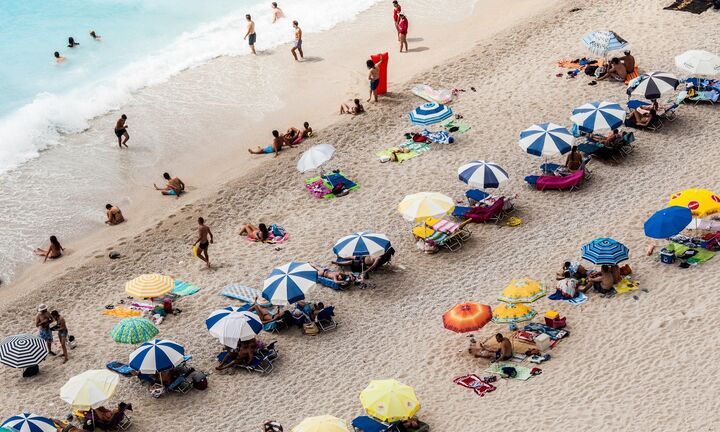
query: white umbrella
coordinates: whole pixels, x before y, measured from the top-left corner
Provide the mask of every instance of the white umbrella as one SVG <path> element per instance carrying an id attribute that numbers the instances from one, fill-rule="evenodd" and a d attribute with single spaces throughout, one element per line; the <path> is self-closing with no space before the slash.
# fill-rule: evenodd
<path id="1" fill-rule="evenodd" d="M 336 149 L 331 144 L 319 144 L 312 147 L 303 153 L 297 164 L 298 171 L 303 172 L 310 171 L 316 169 L 323 164 L 331 159 Z"/>
<path id="2" fill-rule="evenodd" d="M 720 74 L 720 57 L 707 51 L 701 50 L 689 50 L 675 57 L 675 64 L 681 69 L 696 75 L 714 76 Z"/>

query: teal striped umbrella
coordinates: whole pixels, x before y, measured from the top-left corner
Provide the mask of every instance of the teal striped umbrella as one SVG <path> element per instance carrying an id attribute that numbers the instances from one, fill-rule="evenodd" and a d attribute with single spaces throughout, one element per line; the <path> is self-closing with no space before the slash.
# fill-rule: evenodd
<path id="1" fill-rule="evenodd" d="M 157 328 L 150 320 L 143 318 L 132 317 L 121 320 L 110 332 L 110 335 L 115 342 L 130 344 L 138 344 L 146 342 L 154 338 L 159 332 Z"/>

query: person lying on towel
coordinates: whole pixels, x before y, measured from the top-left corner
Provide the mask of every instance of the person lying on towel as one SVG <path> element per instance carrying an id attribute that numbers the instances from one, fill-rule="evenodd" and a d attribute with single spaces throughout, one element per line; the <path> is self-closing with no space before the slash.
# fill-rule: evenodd
<path id="1" fill-rule="evenodd" d="M 510 360 L 513 356 L 513 349 L 511 341 L 503 336 L 499 332 L 496 336 L 496 340 L 499 345 L 499 349 L 493 350 L 486 347 L 482 342 L 478 341 L 476 347 L 471 347 L 468 351 L 472 354 L 476 357 L 480 357 L 495 360 Z"/>

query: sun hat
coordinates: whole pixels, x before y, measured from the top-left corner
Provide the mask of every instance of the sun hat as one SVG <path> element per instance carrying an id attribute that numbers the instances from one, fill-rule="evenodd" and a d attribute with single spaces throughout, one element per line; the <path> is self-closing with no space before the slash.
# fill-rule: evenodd
<path id="1" fill-rule="evenodd" d="M 48 308 L 47 307 L 45 304 L 39 304 L 37 308 L 38 312 L 42 312 L 47 311 Z"/>

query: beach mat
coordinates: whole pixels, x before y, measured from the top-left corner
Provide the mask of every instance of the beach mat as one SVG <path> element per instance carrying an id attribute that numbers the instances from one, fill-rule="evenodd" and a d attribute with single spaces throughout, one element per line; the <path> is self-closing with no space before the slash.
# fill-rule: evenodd
<path id="1" fill-rule="evenodd" d="M 198 292 L 200 288 L 189 283 L 177 280 L 175 280 L 175 284 L 173 289 L 170 293 L 180 296 L 189 296 L 194 294 Z"/>
<path id="2" fill-rule="evenodd" d="M 266 308 L 271 306 L 270 302 L 263 298 L 259 290 L 238 284 L 231 284 L 223 289 L 219 294 L 226 297 L 242 301 L 246 303 L 253 304 L 256 297 L 257 297 L 257 304 L 262 307 Z"/>
<path id="3" fill-rule="evenodd" d="M 712 5 L 712 0 L 678 0 L 663 9 L 668 10 L 672 10 L 683 11 L 692 13 L 696 14 L 700 14 L 708 10 Z"/>
<path id="4" fill-rule="evenodd" d="M 495 386 L 482 380 L 481 378 L 474 374 L 470 374 L 453 379 L 453 382 L 463 387 L 471 389 L 480 397 L 484 397 L 486 394 L 496 390 Z"/>
<path id="5" fill-rule="evenodd" d="M 565 297 L 557 291 L 548 297 L 551 300 L 560 301 L 564 301 L 570 304 L 577 305 L 583 304 L 583 303 L 587 302 L 588 298 L 584 293 L 580 292 L 578 294 L 576 297 L 570 299 Z"/>
<path id="6" fill-rule="evenodd" d="M 393 147 L 376 153 L 376 154 L 380 159 L 381 162 L 390 161 L 392 157 L 393 151 L 400 150 L 396 147 Z M 401 163 L 419 156 L 419 154 L 413 151 L 407 153 L 396 153 L 397 162 Z"/>
<path id="7" fill-rule="evenodd" d="M 123 318 L 134 317 L 138 317 L 142 315 L 141 311 L 132 310 L 124 306 L 118 306 L 108 310 L 104 310 L 102 313 L 106 315 L 118 317 Z"/>
<path id="8" fill-rule="evenodd" d="M 502 376 L 506 375 L 502 372 L 502 368 L 507 367 L 512 367 L 517 371 L 517 375 L 513 378 L 508 379 L 515 379 L 525 381 L 532 377 L 531 370 L 530 368 L 507 362 L 497 362 L 492 364 L 484 371 Z"/>
<path id="9" fill-rule="evenodd" d="M 625 293 L 639 289 L 639 284 L 630 280 L 623 278 L 620 282 L 615 285 L 614 288 L 617 294 Z"/>

